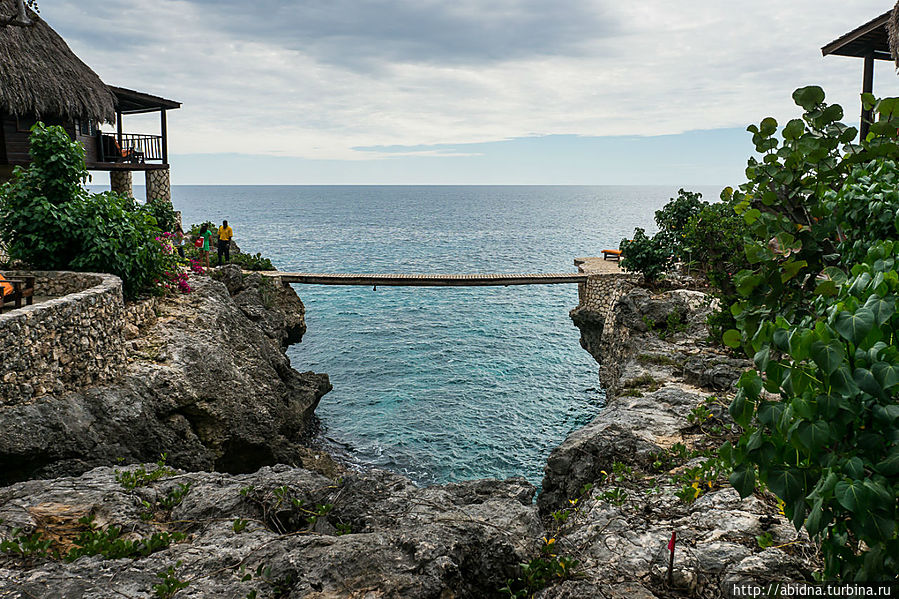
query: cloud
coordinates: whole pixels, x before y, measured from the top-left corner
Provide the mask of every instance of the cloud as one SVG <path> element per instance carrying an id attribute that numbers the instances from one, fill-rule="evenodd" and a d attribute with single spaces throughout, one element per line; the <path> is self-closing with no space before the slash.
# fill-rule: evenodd
<path id="1" fill-rule="evenodd" d="M 193 4 L 203 7 L 214 27 L 240 39 L 249 40 L 264 39 L 283 48 L 306 53 L 325 63 L 350 66 L 379 65 L 385 61 L 455 65 L 480 65 L 486 62 L 516 60 L 534 56 L 582 54 L 585 40 L 616 35 L 619 28 L 602 4 L 570 0 L 547 2 L 543 0 L 497 0 L 490 2 L 475 0 L 320 0 L 289 1 L 265 0 L 252 3 L 234 0 L 199 0 Z"/>
<path id="2" fill-rule="evenodd" d="M 229 152 L 350 161 L 385 160 L 389 152 L 371 150 L 377 146 L 396 146 L 402 151 L 549 135 L 612 136 L 673 134 L 691 130 L 740 127 L 770 114 L 782 121 L 797 115 L 789 94 L 799 85 L 823 84 L 831 99 L 845 104 L 848 121 L 856 114 L 861 74 L 860 60 L 821 56 L 818 47 L 888 8 L 881 1 L 865 0 L 849 4 L 835 0 L 782 2 L 765 0 L 737 5 L 709 0 L 618 2 L 607 0 L 456 0 L 344 0 L 291 2 L 219 0 L 158 0 L 141 4 L 117 0 L 45 1 L 41 13 L 107 82 L 182 100 L 184 107 L 168 116 L 173 153 Z M 889 65 L 879 65 L 874 91 L 899 94 Z"/>

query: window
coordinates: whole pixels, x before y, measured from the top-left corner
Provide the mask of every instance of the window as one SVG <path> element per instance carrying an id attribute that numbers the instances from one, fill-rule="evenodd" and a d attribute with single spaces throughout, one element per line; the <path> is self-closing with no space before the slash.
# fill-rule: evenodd
<path id="1" fill-rule="evenodd" d="M 97 129 L 94 122 L 89 120 L 83 120 L 75 119 L 75 125 L 76 131 L 83 136 L 93 136 L 97 133 Z"/>

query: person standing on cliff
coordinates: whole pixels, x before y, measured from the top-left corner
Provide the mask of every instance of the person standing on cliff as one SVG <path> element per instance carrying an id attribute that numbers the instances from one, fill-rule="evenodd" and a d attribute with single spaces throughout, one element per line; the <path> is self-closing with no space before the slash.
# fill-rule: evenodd
<path id="1" fill-rule="evenodd" d="M 210 266 L 209 261 L 209 254 L 212 234 L 209 230 L 209 225 L 205 223 L 201 226 L 199 236 L 196 242 L 196 246 L 199 250 L 202 263 L 204 263 L 206 270 L 209 270 Z"/>
<path id="2" fill-rule="evenodd" d="M 230 262 L 230 243 L 233 236 L 233 229 L 228 225 L 228 221 L 224 219 L 222 226 L 218 228 L 218 242 L 217 244 L 218 266 L 222 266 L 222 257 L 225 256 L 226 262 Z"/>

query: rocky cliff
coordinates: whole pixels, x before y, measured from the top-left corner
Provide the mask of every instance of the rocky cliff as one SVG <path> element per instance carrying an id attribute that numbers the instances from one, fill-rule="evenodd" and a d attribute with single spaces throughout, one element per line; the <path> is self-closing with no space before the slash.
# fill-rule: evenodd
<path id="1" fill-rule="evenodd" d="M 9 599 L 53 598 L 166 597 L 191 598 L 257 598 L 358 599 L 436 599 L 493 597 L 532 548 L 542 529 L 532 504 L 534 488 L 522 480 L 482 481 L 420 489 L 401 476 L 379 471 L 349 475 L 336 482 L 303 469 L 277 466 L 246 475 L 170 472 L 157 478 L 158 465 L 139 470 L 98 468 L 78 478 L 26 482 L 0 489 L 1 536 L 25 550 L 0 553 L 0 595 Z M 47 544 L 36 550 L 25 538 L 43 538 Z M 86 545 L 89 556 L 70 553 L 72 548 Z M 56 552 L 76 558 L 68 560 L 52 557 Z M 28 529 L 26 537 L 14 529 Z M 119 531 L 111 541 L 109 530 Z"/>
<path id="2" fill-rule="evenodd" d="M 64 393 L 51 393 L 23 402 L 0 405 L 0 464 L 0 483 L 31 478 L 78 474 L 96 466 L 156 460 L 161 453 L 167 453 L 169 464 L 186 469 L 249 472 L 277 463 L 300 463 L 307 452 L 302 446 L 304 434 L 320 398 L 331 388 L 326 375 L 293 371 L 283 349 L 287 343 L 298 341 L 305 330 L 303 305 L 291 288 L 253 275 L 244 278 L 234 266 L 221 272 L 222 282 L 205 277 L 193 277 L 191 294 L 148 300 L 126 308 L 128 316 L 126 351 L 128 367 L 115 381 Z"/>
<path id="3" fill-rule="evenodd" d="M 541 599 L 596 597 L 728 597 L 734 583 L 808 580 L 819 558 L 811 542 L 784 518 L 773 495 L 761 494 L 741 500 L 707 458 L 733 433 L 727 410 L 736 378 L 751 365 L 708 343 L 705 320 L 710 305 L 703 293 L 680 290 L 657 294 L 636 286 L 621 298 L 608 319 L 579 307 L 571 316 L 582 332 L 582 345 L 590 350 L 600 365 L 600 376 L 608 395 L 607 405 L 592 423 L 573 433 L 549 456 L 538 506 L 548 522 L 556 521 L 557 551 L 575 556 L 582 564 L 584 579 L 565 582 L 542 592 Z M 667 543 L 676 532 L 674 568 L 669 582 Z"/>
<path id="4" fill-rule="evenodd" d="M 705 343 L 707 300 L 700 292 L 675 291 L 657 295 L 636 286 L 622 296 L 608 318 L 580 307 L 571 314 L 601 367 L 601 379 L 608 392 L 607 405 L 592 423 L 570 435 L 550 456 L 536 506 L 533 487 L 521 479 L 478 481 L 419 489 L 403 476 L 376 470 L 341 475 L 325 455 L 300 448 L 302 428 L 328 384 L 326 376 L 292 371 L 281 349 L 304 330 L 300 300 L 274 282 L 226 269 L 217 280 L 199 280 L 195 294 L 131 308 L 128 375 L 117 383 L 0 410 L 0 424 L 13 433 L 0 440 L 0 455 L 18 468 L 16 478 L 60 473 L 76 475 L 20 482 L 0 488 L 0 596 L 15 599 L 38 597 L 113 597 L 371 599 L 479 599 L 508 596 L 503 587 L 540 599 L 727 597 L 732 584 L 808 579 L 818 560 L 813 545 L 784 519 L 771 495 L 761 494 L 741 500 L 705 460 L 732 433 L 725 408 L 735 379 L 747 364 Z M 169 452 L 169 463 L 108 467 L 111 455 L 135 462 L 156 458 L 161 449 Z M 676 533 L 674 566 L 669 580 L 667 542 Z"/>

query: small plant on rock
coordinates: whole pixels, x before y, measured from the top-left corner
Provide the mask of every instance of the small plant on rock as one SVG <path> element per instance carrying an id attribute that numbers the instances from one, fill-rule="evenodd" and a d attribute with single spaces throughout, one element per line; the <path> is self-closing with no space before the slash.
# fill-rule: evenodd
<path id="1" fill-rule="evenodd" d="M 181 590 L 189 586 L 189 582 L 180 580 L 176 575 L 176 568 L 181 568 L 182 562 L 178 561 L 175 566 L 171 566 L 165 570 L 155 574 L 158 578 L 163 579 L 158 584 L 153 585 L 154 595 L 160 599 L 171 599 Z"/>

